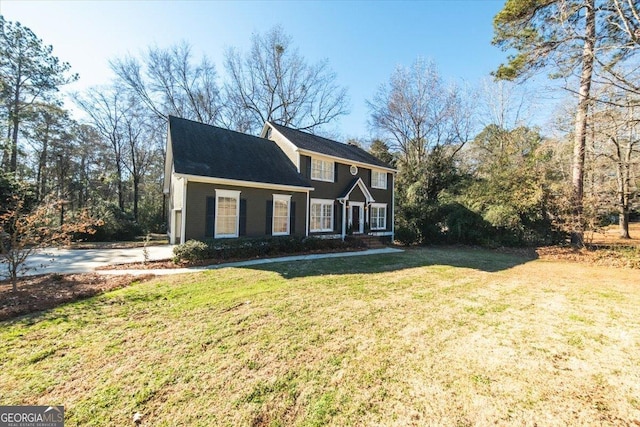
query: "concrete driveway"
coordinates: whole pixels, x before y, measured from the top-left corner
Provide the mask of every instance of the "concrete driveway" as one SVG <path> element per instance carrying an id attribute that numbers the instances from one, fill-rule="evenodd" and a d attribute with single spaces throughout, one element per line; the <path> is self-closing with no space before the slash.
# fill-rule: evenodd
<path id="1" fill-rule="evenodd" d="M 26 263 L 27 271 L 23 274 L 30 275 L 49 273 L 79 273 L 92 272 L 98 267 L 114 264 L 140 262 L 144 261 L 143 248 L 74 250 L 70 249 L 58 249 L 52 248 L 42 250 L 28 258 Z M 149 260 L 171 259 L 173 255 L 173 245 L 163 245 L 159 246 L 148 246 Z M 1 265 L 0 276 L 5 275 L 4 265 Z"/>

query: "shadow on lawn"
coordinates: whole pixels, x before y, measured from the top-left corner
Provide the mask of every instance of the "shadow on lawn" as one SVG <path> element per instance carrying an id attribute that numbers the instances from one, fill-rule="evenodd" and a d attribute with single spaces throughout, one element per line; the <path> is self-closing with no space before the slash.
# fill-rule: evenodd
<path id="1" fill-rule="evenodd" d="M 265 264 L 243 267 L 258 270 L 276 272 L 288 278 L 324 275 L 357 274 L 388 272 L 428 266 L 447 266 L 471 269 L 488 272 L 495 272 L 509 269 L 537 258 L 535 251 L 525 251 L 510 253 L 480 248 L 458 247 L 427 247 L 425 248 L 409 248 L 400 253 L 373 255 L 330 258 Z"/>

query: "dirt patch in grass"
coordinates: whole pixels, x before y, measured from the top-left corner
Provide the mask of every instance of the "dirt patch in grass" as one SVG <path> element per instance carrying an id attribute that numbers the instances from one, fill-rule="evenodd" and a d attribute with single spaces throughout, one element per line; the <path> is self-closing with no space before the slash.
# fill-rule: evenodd
<path id="1" fill-rule="evenodd" d="M 22 277 L 18 281 L 18 292 L 13 293 L 11 281 L 7 280 L 0 281 L 0 321 L 22 315 L 49 309 L 65 303 L 90 297 L 108 291 L 128 286 L 132 283 L 151 279 L 154 275 L 136 276 L 129 275 L 113 276 L 107 276 L 96 274 L 48 274 L 44 275 Z"/>
<path id="2" fill-rule="evenodd" d="M 558 260 L 583 263 L 594 265 L 624 268 L 631 268 L 640 269 L 640 245 L 636 248 L 631 247 L 625 248 L 620 247 L 602 248 L 582 248 L 555 246 L 536 248 L 536 253 L 540 259 L 551 260 Z"/>
<path id="3" fill-rule="evenodd" d="M 611 225 L 596 232 L 590 233 L 585 236 L 587 244 L 599 245 L 618 246 L 618 245 L 625 246 L 640 247 L 640 222 L 629 223 L 629 231 L 631 238 L 629 239 L 624 239 L 620 238 L 620 231 L 618 225 Z"/>

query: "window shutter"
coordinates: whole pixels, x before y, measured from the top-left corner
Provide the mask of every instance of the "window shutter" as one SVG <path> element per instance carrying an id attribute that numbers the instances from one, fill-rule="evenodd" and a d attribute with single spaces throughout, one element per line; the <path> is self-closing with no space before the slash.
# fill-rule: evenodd
<path id="1" fill-rule="evenodd" d="M 265 229 L 265 233 L 267 236 L 272 235 L 272 231 L 273 211 L 273 201 L 271 200 L 267 200 L 266 203 L 266 212 Z"/>
<path id="2" fill-rule="evenodd" d="M 289 219 L 290 225 L 289 223 L 290 231 L 290 235 L 292 235 L 296 234 L 295 231 L 295 210 L 296 202 L 291 200 L 290 205 L 290 221 Z"/>
<path id="3" fill-rule="evenodd" d="M 240 199 L 239 210 L 239 236 L 245 236 L 246 234 L 247 216 L 247 200 L 245 199 Z"/>
<path id="4" fill-rule="evenodd" d="M 336 230 L 341 231 L 341 220 L 340 215 L 341 209 L 340 209 L 342 205 L 339 203 L 334 203 L 334 221 L 333 228 L 334 232 Z"/>
<path id="5" fill-rule="evenodd" d="M 311 177 L 311 157 L 305 156 L 302 159 L 304 162 L 306 166 L 306 178 L 310 179 Z"/>
<path id="6" fill-rule="evenodd" d="M 205 237 L 210 238 L 214 238 L 215 218 L 215 207 L 216 197 L 206 197 L 206 209 L 205 232 Z"/>
<path id="7" fill-rule="evenodd" d="M 339 164 L 336 162 L 334 162 L 334 177 L 333 182 L 338 182 L 338 172 Z"/>

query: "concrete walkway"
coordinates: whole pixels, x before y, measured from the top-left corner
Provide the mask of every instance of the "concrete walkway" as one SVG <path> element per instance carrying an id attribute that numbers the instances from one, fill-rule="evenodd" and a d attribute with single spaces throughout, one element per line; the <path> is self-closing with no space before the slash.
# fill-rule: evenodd
<path id="1" fill-rule="evenodd" d="M 114 249 L 62 249 L 50 248 L 41 250 L 29 257 L 25 264 L 27 268 L 25 275 L 33 275 L 49 273 L 82 273 L 93 272 L 97 268 L 117 264 L 139 262 L 144 262 L 143 248 L 138 248 Z M 173 245 L 160 245 L 158 246 L 147 246 L 149 260 L 160 260 L 173 258 Z"/>
<path id="2" fill-rule="evenodd" d="M 224 263 L 206 266 L 169 269 L 113 270 L 100 270 L 95 273 L 107 275 L 129 274 L 134 275 L 142 275 L 146 274 L 163 275 L 191 273 L 230 267 L 243 267 L 284 262 L 313 260 L 327 258 L 338 258 L 360 256 L 399 253 L 404 251 L 400 249 L 390 248 L 383 248 L 379 249 L 371 249 L 363 251 L 336 253 L 301 255 L 288 256 L 275 258 L 266 258 L 235 262 Z"/>
<path id="3" fill-rule="evenodd" d="M 108 275 L 130 274 L 135 275 L 149 274 L 160 275 L 178 274 L 210 270 L 228 267 L 241 267 L 282 262 L 299 261 L 339 257 L 347 257 L 397 253 L 403 251 L 399 249 L 388 248 L 351 252 L 287 256 L 283 257 L 258 259 L 196 267 L 168 269 L 112 270 L 96 270 L 96 268 L 117 264 L 143 262 L 144 258 L 143 248 L 111 249 L 92 249 L 88 250 L 72 249 L 52 249 L 40 251 L 28 258 L 26 265 L 27 269 L 24 275 L 32 275 L 50 273 L 86 273 L 93 272 Z M 173 258 L 173 245 L 168 245 L 148 247 L 149 260 L 163 260 Z"/>

